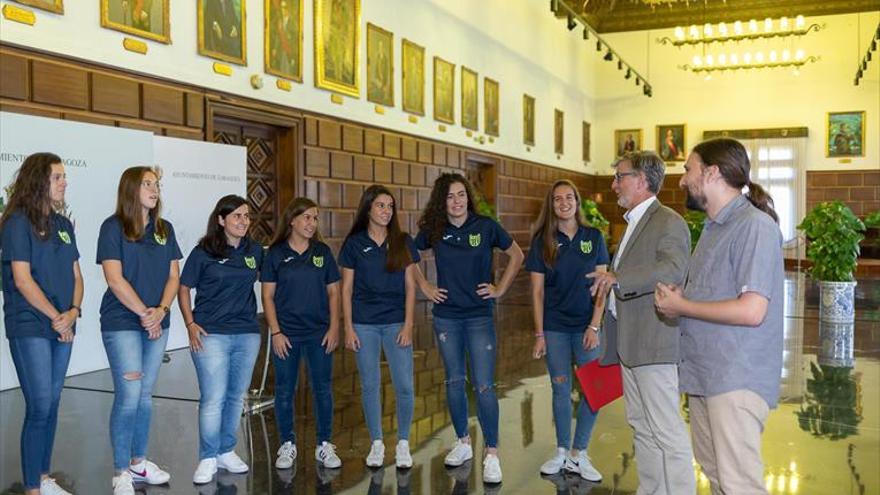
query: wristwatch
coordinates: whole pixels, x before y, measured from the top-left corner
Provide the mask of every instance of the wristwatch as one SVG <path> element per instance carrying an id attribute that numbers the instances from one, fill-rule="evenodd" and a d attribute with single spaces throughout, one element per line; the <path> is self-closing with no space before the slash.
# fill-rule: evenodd
<path id="1" fill-rule="evenodd" d="M 600 332 L 601 327 L 592 325 L 588 325 L 587 327 L 590 331 L 591 330 L 598 335 Z"/>
<path id="2" fill-rule="evenodd" d="M 167 306 L 163 306 L 165 305 L 161 306 L 160 305 L 160 309 L 166 314 L 170 312 L 170 308 Z"/>

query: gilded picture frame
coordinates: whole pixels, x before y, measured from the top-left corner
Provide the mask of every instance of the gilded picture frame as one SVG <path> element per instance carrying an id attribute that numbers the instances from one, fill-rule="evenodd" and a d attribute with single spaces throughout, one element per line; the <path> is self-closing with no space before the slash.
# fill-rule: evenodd
<path id="1" fill-rule="evenodd" d="M 391 107 L 394 106 L 394 42 L 393 33 L 368 22 L 367 27 L 367 101 Z"/>
<path id="2" fill-rule="evenodd" d="M 591 161 L 591 139 L 590 135 L 591 131 L 591 123 L 584 121 L 582 124 L 582 160 L 586 162 Z"/>
<path id="3" fill-rule="evenodd" d="M 554 109 L 554 152 L 559 155 L 564 154 L 564 112 L 559 109 Z"/>
<path id="4" fill-rule="evenodd" d="M 110 29 L 166 44 L 171 44 L 170 31 L 170 9 L 169 0 L 146 0 L 142 2 L 119 0 L 101 0 L 100 7 L 101 26 Z"/>
<path id="5" fill-rule="evenodd" d="M 462 66 L 461 71 L 461 112 L 462 126 L 468 129 L 475 130 L 479 129 L 478 90 L 478 73 L 466 67 Z"/>
<path id="6" fill-rule="evenodd" d="M 64 14 L 64 0 L 12 0 L 15 2 L 24 5 L 59 14 Z"/>
<path id="7" fill-rule="evenodd" d="M 642 150 L 642 129 L 623 129 L 614 131 L 614 157 L 622 157 L 625 152 L 638 151 Z"/>
<path id="8" fill-rule="evenodd" d="M 314 15 L 315 83 L 316 87 L 359 98 L 360 80 L 360 25 L 361 7 L 360 0 L 314 0 Z"/>
<path id="9" fill-rule="evenodd" d="M 527 94 L 523 94 L 523 143 L 530 146 L 535 146 L 535 98 Z"/>
<path id="10" fill-rule="evenodd" d="M 825 143 L 825 153 L 827 158 L 860 157 L 865 157 L 865 111 L 848 111 L 846 112 L 828 112 L 826 120 Z"/>
<path id="11" fill-rule="evenodd" d="M 433 86 L 434 119 L 440 122 L 451 124 L 455 123 L 454 101 L 455 71 L 455 64 L 435 56 L 433 60 L 434 69 Z"/>
<path id="12" fill-rule="evenodd" d="M 402 69 L 401 73 L 402 81 L 402 109 L 406 112 L 422 116 L 426 113 L 424 107 L 425 99 L 425 72 L 424 47 L 403 38 L 401 51 Z"/>
<path id="13" fill-rule="evenodd" d="M 498 137 L 500 133 L 500 97 L 499 82 L 489 78 L 484 78 L 484 116 L 485 120 L 484 125 L 486 134 L 491 136 Z"/>
<path id="14" fill-rule="evenodd" d="M 303 45 L 303 6 L 304 0 L 264 0 L 264 72 L 286 79 L 302 83 Z"/>
<path id="15" fill-rule="evenodd" d="M 198 54 L 219 60 L 245 66 L 247 65 L 246 0 L 197 0 Z"/>
<path id="16" fill-rule="evenodd" d="M 687 151 L 686 144 L 686 124 L 676 124 L 672 125 L 657 125 L 655 132 L 656 142 L 655 140 L 656 151 L 665 162 L 682 162 L 686 160 L 686 155 Z"/>

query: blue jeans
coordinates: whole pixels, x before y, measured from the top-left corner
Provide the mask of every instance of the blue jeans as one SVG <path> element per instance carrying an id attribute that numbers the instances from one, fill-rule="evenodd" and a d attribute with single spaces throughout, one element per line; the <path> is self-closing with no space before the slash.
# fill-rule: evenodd
<path id="1" fill-rule="evenodd" d="M 242 407 L 243 397 L 251 380 L 253 368 L 260 348 L 261 336 L 257 333 L 244 333 L 240 334 L 211 334 L 202 337 L 202 351 L 190 353 L 197 372 L 200 392 L 199 421 L 199 460 L 215 457 L 233 450 L 237 442 L 237 434 L 243 409 Z"/>
<path id="2" fill-rule="evenodd" d="M 332 431 L 333 400 L 331 380 L 332 376 L 332 354 L 327 354 L 320 341 L 316 339 L 308 342 L 292 342 L 286 359 L 281 359 L 273 351 L 272 356 L 275 369 L 275 411 L 281 443 L 289 441 L 296 443 L 294 428 L 294 397 L 298 379 L 301 358 L 304 354 L 308 368 L 317 424 L 316 433 L 318 446 L 324 441 L 330 442 Z"/>
<path id="3" fill-rule="evenodd" d="M 446 389 L 448 406 L 456 433 L 459 438 L 467 437 L 468 405 L 465 383 L 467 378 L 466 365 L 466 353 L 470 364 L 471 382 L 474 387 L 477 403 L 477 414 L 487 448 L 496 448 L 498 443 L 499 415 L 499 407 L 495 389 L 496 334 L 493 319 L 489 317 L 454 319 L 434 317 L 434 329 L 446 374 Z"/>
<path id="4" fill-rule="evenodd" d="M 18 337 L 9 339 L 10 350 L 26 405 L 26 412 L 20 440 L 21 459 L 24 485 L 26 490 L 39 489 L 41 475 L 49 473 L 57 421 L 57 413 L 65 377 L 71 354 L 72 344 L 41 337 Z"/>
<path id="5" fill-rule="evenodd" d="M 148 444 L 152 407 L 152 391 L 156 381 L 170 330 L 165 329 L 157 340 L 150 340 L 146 331 L 140 330 L 103 332 L 102 337 L 113 378 L 115 395 L 110 417 L 110 434 L 114 460 L 114 468 L 118 471 L 127 470 L 131 459 L 145 457 Z"/>
<path id="6" fill-rule="evenodd" d="M 354 324 L 354 329 L 361 343 L 361 348 L 356 354 L 356 360 L 361 380 L 363 410 L 372 441 L 383 438 L 381 415 L 381 392 L 382 388 L 380 368 L 380 355 L 383 349 L 389 366 L 396 397 L 397 429 L 399 440 L 408 440 L 414 409 L 413 376 L 413 351 L 412 344 L 402 348 L 395 340 L 402 327 L 402 323 L 380 325 Z"/>
<path id="7" fill-rule="evenodd" d="M 575 430 L 574 443 L 571 445 L 571 429 L 572 407 L 571 392 L 573 376 L 573 364 L 578 367 L 599 357 L 599 346 L 587 351 L 583 346 L 583 332 L 576 333 L 545 331 L 546 354 L 545 358 L 551 382 L 553 399 L 552 406 L 558 448 L 586 450 L 598 412 L 593 413 L 582 394 L 577 413 L 577 422 Z M 575 390 L 582 391 L 578 385 Z"/>

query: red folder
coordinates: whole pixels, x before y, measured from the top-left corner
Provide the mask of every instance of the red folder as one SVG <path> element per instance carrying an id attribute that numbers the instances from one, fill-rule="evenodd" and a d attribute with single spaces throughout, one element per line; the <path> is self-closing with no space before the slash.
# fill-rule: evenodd
<path id="1" fill-rule="evenodd" d="M 585 364 L 578 368 L 576 374 L 591 410 L 595 412 L 604 406 L 612 402 L 623 395 L 621 370 L 618 364 L 607 366 L 600 366 L 598 358 Z"/>

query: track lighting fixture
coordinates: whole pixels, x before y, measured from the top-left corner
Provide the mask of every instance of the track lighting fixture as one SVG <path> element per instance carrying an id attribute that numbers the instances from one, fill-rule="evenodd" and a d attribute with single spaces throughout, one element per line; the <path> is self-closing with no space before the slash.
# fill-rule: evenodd
<path id="1" fill-rule="evenodd" d="M 567 20 L 567 27 L 569 31 L 572 31 L 576 26 L 577 28 L 577 24 L 572 16 L 573 15 L 568 15 Z"/>
<path id="2" fill-rule="evenodd" d="M 597 41 L 596 46 L 596 50 L 597 52 L 601 52 L 602 50 L 602 45 L 601 41 Z"/>
<path id="3" fill-rule="evenodd" d="M 583 40 L 588 40 L 589 38 L 589 30 L 586 28 L 584 28 L 583 31 Z"/>
<path id="4" fill-rule="evenodd" d="M 609 49 L 603 57 L 604 60 L 608 61 L 612 61 L 613 59 L 613 55 L 611 51 Z"/>
<path id="5" fill-rule="evenodd" d="M 625 75 L 625 79 L 630 79 L 632 75 L 632 72 L 630 68 L 627 68 L 626 74 Z"/>

